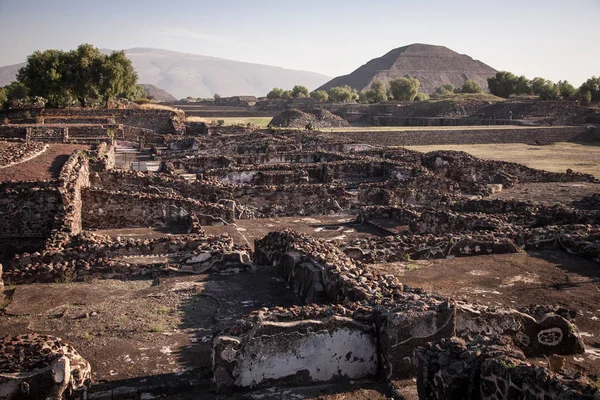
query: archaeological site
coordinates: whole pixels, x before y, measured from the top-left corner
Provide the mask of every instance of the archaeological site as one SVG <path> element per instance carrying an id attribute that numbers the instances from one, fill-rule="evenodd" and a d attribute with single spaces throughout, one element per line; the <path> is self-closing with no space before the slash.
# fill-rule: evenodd
<path id="1" fill-rule="evenodd" d="M 600 183 L 597 176 L 572 169 L 554 173 L 512 162 L 481 159 L 461 151 L 442 150 L 421 152 L 406 147 L 425 144 L 520 143 L 534 150 L 555 142 L 598 141 L 600 131 L 591 124 L 522 125 L 522 121 L 495 120 L 494 126 L 473 126 L 473 118 L 420 120 L 427 128 L 379 131 L 349 127 L 347 119 L 402 119 L 394 125 L 409 124 L 386 105 L 332 108 L 328 111 L 286 111 L 279 121 L 308 117 L 310 122 L 331 121 L 337 129 L 258 128 L 250 125 L 224 126 L 186 120 L 185 109 L 35 109 L 6 111 L 0 129 L 0 399 L 64 398 L 69 399 L 303 399 L 600 399 Z M 197 112 L 248 113 L 238 106 L 215 107 Z M 276 115 L 267 104 L 261 113 Z M 456 130 L 437 129 L 451 123 Z"/>

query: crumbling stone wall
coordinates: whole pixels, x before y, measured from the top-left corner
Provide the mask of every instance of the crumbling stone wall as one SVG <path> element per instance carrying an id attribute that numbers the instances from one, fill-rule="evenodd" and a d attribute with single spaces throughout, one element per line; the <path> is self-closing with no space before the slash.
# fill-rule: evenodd
<path id="1" fill-rule="evenodd" d="M 207 221 L 224 224 L 233 221 L 233 211 L 221 205 L 203 202 L 172 195 L 154 195 L 142 193 L 116 192 L 109 192 L 104 190 L 88 189 L 83 191 L 83 224 L 86 229 L 102 229 L 130 227 L 141 227 L 177 225 L 191 228 L 191 217 L 194 213 L 200 220 L 202 215 L 207 216 Z"/>
<path id="2" fill-rule="evenodd" d="M 91 277 L 129 279 L 135 277 L 148 277 L 160 270 L 164 273 L 174 272 L 188 274 L 200 274 L 212 272 L 228 274 L 255 269 L 250 259 L 250 250 L 248 246 L 235 245 L 227 233 L 219 236 L 206 236 L 200 228 L 193 234 L 153 239 L 124 239 L 92 234 L 87 232 L 74 236 L 59 251 L 55 248 L 47 247 L 38 252 L 18 254 L 7 264 L 5 275 L 6 281 L 15 284 L 38 282 L 51 282 L 68 280 L 81 281 Z M 133 257 L 138 257 L 135 262 L 129 260 Z"/>
<path id="3" fill-rule="evenodd" d="M 0 238 L 45 238 L 49 236 L 57 218 L 63 210 L 61 195 L 57 187 L 49 182 L 37 183 L 14 182 L 16 183 L 0 183 L 0 227 Z"/>
<path id="4" fill-rule="evenodd" d="M 554 314 L 538 319 L 522 314 L 515 310 L 480 310 L 476 313 L 462 307 L 459 321 L 456 303 L 400 285 L 395 276 L 380 274 L 359 262 L 355 262 L 333 245 L 289 230 L 270 233 L 264 238 L 255 242 L 255 262 L 259 264 L 277 265 L 279 273 L 302 300 L 308 303 L 329 300 L 333 305 L 309 305 L 300 309 L 261 309 L 227 330 L 213 341 L 213 356 L 214 378 L 218 388 L 251 387 L 293 380 L 300 374 L 304 364 L 292 363 L 293 367 L 277 373 L 266 363 L 247 361 L 257 359 L 259 352 L 265 352 L 270 361 L 286 356 L 278 344 L 282 337 L 302 333 L 303 340 L 313 339 L 313 335 L 301 328 L 302 324 L 272 324 L 292 319 L 314 323 L 325 324 L 335 316 L 368 322 L 376 327 L 375 340 L 378 350 L 378 370 L 383 371 L 390 378 L 408 377 L 414 374 L 413 359 L 415 349 L 428 343 L 457 335 L 478 335 L 488 320 L 496 334 L 513 336 L 525 351 L 532 354 L 578 353 L 583 351 L 583 343 L 575 328 L 566 320 Z M 320 377 L 309 373 L 312 382 L 332 380 L 332 374 Z M 351 376 L 352 366 L 342 365 L 338 375 Z M 367 376 L 364 368 L 359 376 Z M 325 353 L 330 359 L 336 355 Z M 355 344 L 349 346 L 354 352 Z M 560 332 L 560 337 L 551 333 Z"/>

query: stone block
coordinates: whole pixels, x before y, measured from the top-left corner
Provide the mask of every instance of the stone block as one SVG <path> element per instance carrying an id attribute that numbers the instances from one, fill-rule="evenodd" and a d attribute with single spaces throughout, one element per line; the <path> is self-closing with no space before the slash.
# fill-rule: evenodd
<path id="1" fill-rule="evenodd" d="M 449 302 L 440 302 L 421 309 L 417 308 L 397 311 L 379 307 L 376 311 L 376 323 L 378 333 L 381 363 L 388 379 L 408 378 L 415 375 L 414 358 L 414 352 L 420 346 L 446 338 L 454 336 L 456 312 L 455 305 Z"/>
<path id="2" fill-rule="evenodd" d="M 213 342 L 213 362 L 214 378 L 217 390 L 222 391 L 234 388 L 252 388 L 277 384 L 303 385 L 347 379 L 357 379 L 375 375 L 378 370 L 377 346 L 373 327 L 356 321 L 350 318 L 334 316 L 323 320 L 308 320 L 293 322 L 261 322 L 240 337 L 218 336 Z"/>

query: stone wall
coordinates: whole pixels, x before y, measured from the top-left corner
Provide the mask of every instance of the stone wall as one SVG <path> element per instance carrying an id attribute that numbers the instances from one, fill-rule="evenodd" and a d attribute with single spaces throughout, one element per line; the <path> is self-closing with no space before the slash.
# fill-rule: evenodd
<path id="1" fill-rule="evenodd" d="M 587 131 L 585 127 L 541 128 L 511 129 L 489 129 L 449 130 L 445 131 L 437 130 L 431 130 L 384 132 L 361 131 L 341 132 L 334 134 L 349 139 L 369 144 L 378 145 L 413 146 L 420 145 L 463 144 L 515 143 L 538 144 L 548 144 L 558 142 L 565 142 L 584 139 Z"/>
<path id="2" fill-rule="evenodd" d="M 161 227 L 172 226 L 179 226 L 191 229 L 191 215 L 196 215 L 200 221 L 206 224 L 225 224 L 233 221 L 233 212 L 222 205 L 207 203 L 172 195 L 154 195 L 142 193 L 118 192 L 110 192 L 105 190 L 89 189 L 83 191 L 83 224 L 86 229 L 107 229 L 157 226 Z"/>
<path id="3" fill-rule="evenodd" d="M 32 183 L 17 182 L 0 184 L 0 238 L 45 238 L 49 236 L 57 218 L 63 210 L 61 194 L 55 184 L 38 182 Z"/>
<path id="4" fill-rule="evenodd" d="M 3 279 L 12 284 L 20 284 L 36 282 L 75 281 L 81 281 L 92 277 L 126 279 L 148 277 L 161 272 L 165 274 L 173 272 L 187 274 L 196 274 L 215 273 L 230 274 L 248 270 L 254 270 L 254 266 L 250 259 L 250 250 L 248 246 L 235 245 L 231 237 L 226 234 L 219 236 L 206 236 L 201 229 L 196 229 L 194 234 L 185 235 L 167 236 L 155 239 L 125 239 L 93 234 L 85 232 L 70 238 L 59 250 L 48 247 L 36 252 L 17 254 L 8 264 Z"/>
<path id="5" fill-rule="evenodd" d="M 71 120 L 95 120 L 101 118 L 113 119 L 117 124 L 135 127 L 149 129 L 157 133 L 168 133 L 179 132 L 181 135 L 184 131 L 183 123 L 184 113 L 170 110 L 117 109 L 73 108 L 67 109 L 42 109 L 10 110 L 2 115 L 7 118 L 13 123 L 23 123 L 20 121 L 25 121 L 25 123 L 31 123 L 32 118 L 39 118 L 52 120 L 56 120 L 62 118 L 67 118 Z"/>
<path id="6" fill-rule="evenodd" d="M 359 262 L 355 262 L 332 244 L 287 230 L 269 233 L 265 238 L 256 241 L 254 259 L 257 265 L 275 265 L 292 290 L 306 303 L 322 303 L 284 309 L 279 308 L 258 310 L 228 329 L 213 341 L 213 358 L 214 378 L 218 388 L 247 387 L 294 382 L 300 377 L 309 378 L 309 382 L 320 382 L 342 377 L 361 377 L 371 375 L 373 367 L 390 378 L 405 378 L 415 374 L 413 363 L 415 349 L 428 343 L 458 335 L 470 336 L 480 334 L 485 327 L 499 335 L 508 335 L 518 341 L 517 345 L 529 354 L 571 354 L 583 352 L 583 343 L 576 329 L 565 319 L 555 314 L 546 314 L 537 319 L 510 309 L 480 309 L 463 305 L 404 286 L 392 275 L 384 275 Z M 356 364 L 339 364 L 340 359 L 329 351 L 336 345 L 320 351 L 340 367 L 337 374 L 305 373 L 306 363 L 293 361 L 286 369 L 276 370 L 274 363 L 289 355 L 289 346 L 280 346 L 283 338 L 300 338 L 299 347 L 313 349 L 305 343 L 314 343 L 320 326 L 326 325 L 333 319 L 355 324 L 354 331 L 339 332 L 337 327 L 329 334 L 343 343 L 349 336 L 356 337 L 368 332 L 357 327 L 358 323 L 376 327 L 371 340 L 376 344 L 378 364 L 371 366 L 364 363 L 364 357 L 356 357 L 360 362 Z M 347 361 L 352 359 L 355 350 L 366 343 L 362 335 L 360 340 L 348 342 Z M 266 354 L 265 360 L 257 361 L 259 354 Z M 321 361 L 318 357 L 314 362 L 321 366 Z"/>
<path id="7" fill-rule="evenodd" d="M 373 333 L 373 327 L 348 318 L 336 316 L 323 320 L 288 322 L 267 322 L 257 325 L 242 338 L 219 336 L 213 344 L 215 380 L 219 391 L 233 386 L 240 387 L 254 387 L 275 384 L 285 384 L 304 385 L 341 379 L 356 379 L 375 375 L 378 370 L 377 346 Z"/>
<path id="8" fill-rule="evenodd" d="M 117 136 L 123 136 L 123 127 L 120 125 L 0 125 L 0 137 L 11 138 L 19 138 L 34 141 L 65 143 L 87 143 L 112 142 L 113 138 Z"/>

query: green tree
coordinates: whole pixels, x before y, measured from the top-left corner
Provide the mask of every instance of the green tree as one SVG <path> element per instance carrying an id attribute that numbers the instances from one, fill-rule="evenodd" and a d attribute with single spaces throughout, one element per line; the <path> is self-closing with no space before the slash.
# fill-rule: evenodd
<path id="1" fill-rule="evenodd" d="M 374 103 L 378 103 L 383 102 L 388 100 L 386 87 L 383 81 L 378 80 L 374 80 L 371 85 L 371 89 L 370 89 L 372 101 Z M 366 97 L 369 97 L 368 93 Z"/>
<path id="2" fill-rule="evenodd" d="M 419 92 L 414 99 L 414 101 L 422 101 L 429 100 L 430 98 L 430 96 L 426 93 Z"/>
<path id="3" fill-rule="evenodd" d="M 292 90 L 286 90 L 282 92 L 282 99 L 289 99 L 293 98 L 293 94 Z"/>
<path id="4" fill-rule="evenodd" d="M 521 76 L 515 78 L 514 83 L 514 94 L 521 95 L 527 95 L 532 93 L 531 84 L 531 83 L 525 76 L 521 75 Z"/>
<path id="5" fill-rule="evenodd" d="M 267 98 L 270 99 L 282 99 L 283 97 L 284 90 L 280 88 L 275 87 L 267 94 Z"/>
<path id="6" fill-rule="evenodd" d="M 17 76 L 17 81 L 23 84 L 27 89 L 29 96 L 39 96 L 48 100 L 48 105 L 56 107 L 69 102 L 71 95 L 67 86 L 66 77 L 67 71 L 66 58 L 66 53 L 58 50 L 46 50 L 45 52 L 37 51 L 30 55 L 27 59 L 26 65 L 19 70 Z"/>
<path id="7" fill-rule="evenodd" d="M 109 56 L 100 56 L 99 67 L 99 82 L 96 87 L 89 90 L 96 90 L 98 94 L 104 101 L 105 107 L 108 107 L 109 102 L 118 96 L 134 100 L 146 97 L 143 87 L 136 85 L 137 79 L 137 74 L 133 68 L 131 61 L 126 56 L 123 50 L 111 53 Z M 97 83 L 92 79 L 92 86 Z"/>
<path id="8" fill-rule="evenodd" d="M 505 71 L 498 71 L 494 77 L 488 78 L 488 86 L 491 94 L 501 97 L 508 98 L 513 94 L 516 93 L 516 83 L 517 77 L 513 74 L 509 72 Z"/>
<path id="9" fill-rule="evenodd" d="M 67 64 L 66 83 L 69 88 L 82 107 L 86 107 L 88 97 L 93 96 L 97 93 L 100 85 L 104 62 L 106 58 L 99 50 L 90 44 L 81 44 L 76 50 L 70 51 L 67 55 Z"/>
<path id="10" fill-rule="evenodd" d="M 304 98 L 309 97 L 310 93 L 308 89 L 305 86 L 297 85 L 293 87 L 292 92 L 292 97 L 295 98 Z"/>
<path id="11" fill-rule="evenodd" d="M 592 101 L 592 95 L 590 91 L 588 90 L 583 90 L 583 91 L 580 89 L 575 96 L 582 104 L 586 105 L 591 103 Z"/>
<path id="12" fill-rule="evenodd" d="M 539 77 L 534 77 L 536 78 L 532 79 L 530 85 L 532 94 L 539 96 L 540 93 L 547 84 L 547 80 L 543 78 Z"/>
<path id="13" fill-rule="evenodd" d="M 346 84 L 345 86 L 339 87 L 334 87 L 329 89 L 328 93 L 330 101 L 337 102 L 349 102 L 359 100 L 359 96 L 357 91 Z"/>
<path id="14" fill-rule="evenodd" d="M 576 92 L 576 88 L 567 81 L 564 81 L 560 80 L 562 81 L 558 81 L 557 85 L 559 92 L 560 96 L 564 99 L 570 98 L 574 96 Z"/>
<path id="15" fill-rule="evenodd" d="M 590 102 L 600 102 L 600 77 L 593 76 L 584 82 L 581 86 L 579 90 L 581 92 L 589 92 L 591 98 Z"/>
<path id="16" fill-rule="evenodd" d="M 0 90 L 0 108 L 5 108 L 8 101 L 8 99 L 5 87 L 1 87 Z"/>
<path id="17" fill-rule="evenodd" d="M 445 84 L 435 89 L 434 94 L 433 92 L 434 97 L 446 96 L 454 93 L 455 89 L 453 85 L 451 84 Z"/>
<path id="18" fill-rule="evenodd" d="M 420 86 L 420 82 L 415 78 L 398 78 L 390 81 L 390 87 L 392 95 L 394 100 L 401 101 L 412 101 L 416 96 L 418 92 Z"/>
<path id="19" fill-rule="evenodd" d="M 483 91 L 481 87 L 478 83 L 470 79 L 465 81 L 460 91 L 462 93 L 482 93 Z"/>
<path id="20" fill-rule="evenodd" d="M 314 90 L 310 95 L 310 97 L 320 102 L 326 102 L 329 100 L 329 96 L 326 90 Z"/>
<path id="21" fill-rule="evenodd" d="M 542 86 L 539 91 L 538 95 L 541 100 L 554 100 L 558 99 L 560 95 L 560 91 L 557 85 L 550 81 L 546 81 L 545 85 Z"/>

